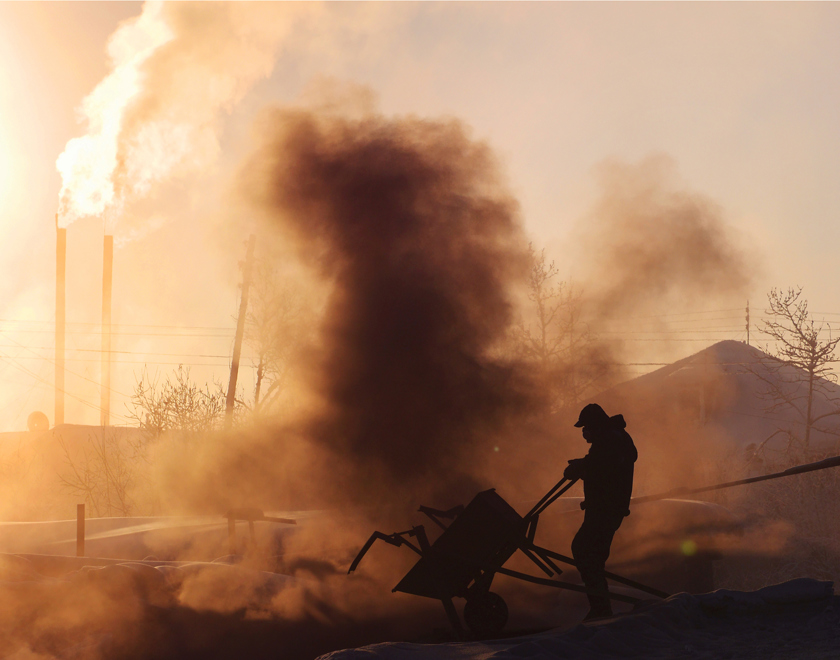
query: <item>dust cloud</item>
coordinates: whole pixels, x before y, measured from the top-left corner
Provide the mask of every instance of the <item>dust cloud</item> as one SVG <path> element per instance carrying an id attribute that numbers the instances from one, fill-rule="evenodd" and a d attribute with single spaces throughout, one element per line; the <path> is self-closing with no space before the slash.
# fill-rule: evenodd
<path id="1" fill-rule="evenodd" d="M 706 422 L 738 398 L 734 380 L 726 375 L 718 363 L 733 360 L 711 349 L 694 363 L 655 378 L 643 377 L 630 388 L 620 384 L 639 374 L 631 365 L 646 365 L 645 371 L 690 355 L 704 344 L 691 344 L 691 338 L 706 333 L 714 344 L 720 316 L 739 314 L 760 271 L 760 261 L 728 224 L 723 210 L 711 198 L 690 188 L 680 177 L 674 160 L 658 153 L 631 164 L 610 158 L 595 169 L 598 193 L 591 208 L 572 233 L 568 247 L 577 285 L 581 291 L 580 314 L 597 339 L 591 347 L 603 364 L 611 365 L 600 382 L 600 400 L 610 414 L 623 413 L 640 452 L 635 493 L 648 493 L 682 486 L 714 483 L 726 476 L 725 463 L 731 460 L 732 440 L 723 428 Z M 699 310 L 717 310 L 722 312 L 697 316 Z"/>
<path id="2" fill-rule="evenodd" d="M 603 162 L 596 172 L 600 190 L 598 199 L 580 227 L 575 245 L 584 259 L 580 264 L 583 284 L 596 317 L 615 318 L 667 311 L 680 311 L 727 301 L 744 303 L 757 269 L 756 259 L 739 242 L 725 222 L 722 210 L 712 199 L 689 189 L 679 178 L 675 162 L 668 156 L 654 154 L 633 165 L 614 160 Z"/>
<path id="3" fill-rule="evenodd" d="M 42 655 L 65 650 L 55 639 L 78 639 L 80 657 L 164 657 L 233 652 L 231 639 L 252 651 L 258 643 L 285 649 L 289 657 L 312 657 L 316 652 L 390 638 L 416 637 L 419 630 L 447 625 L 437 602 L 389 593 L 414 558 L 389 546 L 374 548 L 358 575 L 346 577 L 346 568 L 371 531 L 405 529 L 418 503 L 441 507 L 464 503 L 479 489 L 495 486 L 510 501 L 538 498 L 559 476 L 567 458 L 584 453 L 585 445 L 572 430 L 568 412 L 552 415 L 527 363 L 506 347 L 526 293 L 530 254 L 517 209 L 491 150 L 457 121 L 384 116 L 372 109 L 369 94 L 350 91 L 340 98 L 266 111 L 255 129 L 257 149 L 242 171 L 241 194 L 261 211 L 265 242 L 289 242 L 323 303 L 310 344 L 297 356 L 290 378 L 299 400 L 282 418 L 262 419 L 235 430 L 149 446 L 151 492 L 168 513 L 218 513 L 234 506 L 293 511 L 320 509 L 320 522 L 283 537 L 279 544 L 254 549 L 241 566 L 148 568 L 133 566 L 81 571 L 61 583 L 0 598 L 19 617 L 17 645 Z M 616 174 L 591 223 L 605 268 L 586 279 L 582 311 L 594 325 L 634 302 L 648 309 L 680 295 L 726 295 L 747 280 L 746 264 L 721 236 L 715 214 L 691 196 L 666 194 L 630 168 L 625 179 Z M 687 451 L 678 426 L 638 433 L 630 410 L 607 410 L 626 414 L 645 460 Z M 526 615 L 546 617 L 551 607 L 514 585 L 507 592 Z M 599 351 L 605 363 L 622 354 L 622 347 L 605 341 L 591 345 L 586 360 Z M 32 628 L 27 617 L 47 599 L 51 629 Z M 171 558 L 192 559 L 200 549 L 195 543 Z M 646 240 L 658 227 L 672 242 Z M 672 468 L 668 478 L 684 482 L 688 474 Z M 660 519 L 652 514 L 642 527 L 656 530 Z M 689 254 L 695 242 L 709 247 L 700 256 Z M 728 276 L 702 275 L 704 263 Z M 633 257 L 620 266 L 624 242 Z M 88 598 L 97 606 L 91 611 L 80 607 Z M 112 580 L 126 596 L 115 599 Z M 770 551 L 784 545 L 779 532 Z M 623 557 L 635 563 L 637 552 Z"/>
<path id="4" fill-rule="evenodd" d="M 473 138 L 462 121 L 383 116 L 366 90 L 315 89 L 307 104 L 265 111 L 254 130 L 256 150 L 244 167 L 230 217 L 248 207 L 261 215 L 260 242 L 270 255 L 300 261 L 290 266 L 312 306 L 312 333 L 289 367 L 288 388 L 296 399 L 279 415 L 251 421 L 235 430 L 150 442 L 136 458 L 146 472 L 127 485 L 136 500 L 167 514 L 219 514 L 235 506 L 292 512 L 319 510 L 320 521 L 252 553 L 241 567 L 113 567 L 52 573 L 23 559 L 4 559 L 0 610 L 14 631 L 0 651 L 44 657 L 67 654 L 70 640 L 76 657 L 180 657 L 241 652 L 259 643 L 284 649 L 291 658 L 447 625 L 438 604 L 389 593 L 413 558 L 390 547 L 373 549 L 360 576 L 343 574 L 372 529 L 405 529 L 418 503 L 444 508 L 467 502 L 479 489 L 495 487 L 511 502 L 535 500 L 559 478 L 567 458 L 585 453 L 585 445 L 571 426 L 574 409 L 552 410 L 531 363 L 509 347 L 512 330 L 525 312 L 530 255 L 518 208 L 490 146 Z M 220 118 L 272 71 L 279 49 L 301 22 L 320 19 L 322 9 L 310 5 L 146 4 L 142 18 L 124 25 L 111 41 L 113 72 L 85 103 L 90 134 L 70 143 L 62 159 L 62 223 L 95 215 L 120 220 L 125 241 L 136 244 L 131 270 L 139 273 L 149 250 L 172 250 L 195 274 L 178 278 L 186 297 L 216 297 L 209 271 L 221 271 L 213 259 L 191 258 L 196 242 L 193 227 L 168 229 L 178 244 L 142 248 L 147 231 L 157 231 L 145 213 L 166 196 L 157 189 L 172 179 L 211 172 L 222 149 Z M 585 261 L 577 266 L 581 319 L 597 336 L 563 367 L 574 374 L 599 364 L 599 379 L 575 395 L 585 399 L 626 377 L 622 365 L 645 354 L 609 332 L 623 317 L 743 301 L 755 264 L 732 238 L 715 203 L 676 182 L 671 161 L 657 156 L 633 166 L 612 162 L 600 169 L 602 194 L 571 243 Z M 624 412 L 641 452 L 638 485 L 664 488 L 716 475 L 698 468 L 698 447 L 713 458 L 717 430 L 686 432 L 686 416 L 647 400 L 645 425 L 615 392 L 604 400 L 609 413 Z M 186 304 L 161 300 L 169 274 L 156 271 L 132 300 L 156 307 L 155 318 Z M 189 559 L 218 548 L 219 539 L 172 550 L 169 559 Z M 226 242 L 225 263 L 241 258 L 239 242 Z M 767 552 L 782 549 L 785 534 L 777 530 Z M 219 233 L 239 236 L 242 225 L 234 221 Z M 656 529 L 662 519 L 651 515 L 644 529 Z M 292 576 L 294 580 L 265 574 L 264 567 Z M 14 500 L 26 506 L 28 491 Z"/>
<path id="5" fill-rule="evenodd" d="M 559 477 L 566 459 L 586 450 L 570 427 L 569 409 L 552 416 L 531 364 L 507 346 L 527 295 L 529 252 L 518 209 L 491 150 L 458 121 L 383 116 L 374 109 L 370 91 L 316 90 L 308 104 L 265 111 L 255 129 L 256 151 L 242 170 L 241 196 L 262 214 L 261 241 L 266 245 L 291 244 L 319 304 L 310 343 L 294 358 L 289 385 L 298 400 L 281 418 L 259 420 L 233 432 L 209 433 L 197 439 L 150 445 L 144 458 L 153 468 L 142 486 L 166 513 L 213 513 L 244 506 L 290 511 L 323 508 L 322 521 L 254 554 L 242 568 L 193 571 L 104 568 L 130 597 L 118 608 L 102 574 L 84 570 L 49 594 L 2 597 L 1 601 L 21 616 L 19 641 L 41 654 L 60 648 L 47 642 L 64 631 L 83 645 L 89 636 L 112 635 L 87 656 L 118 657 L 176 651 L 185 630 L 203 652 L 217 643 L 216 631 L 234 630 L 259 635 L 260 622 L 271 620 L 290 655 L 312 653 L 314 646 L 295 650 L 290 638 L 312 637 L 338 646 L 402 635 L 444 621 L 437 605 L 388 593 L 412 557 L 374 549 L 362 574 L 348 579 L 343 572 L 370 532 L 407 519 L 419 502 L 444 508 L 468 501 L 477 490 L 495 486 L 508 498 L 537 498 Z M 240 101 L 255 81 L 269 74 L 283 33 L 276 30 L 270 16 L 242 18 L 236 39 L 218 48 L 212 36 L 222 26 L 239 25 L 237 4 L 210 8 L 194 33 L 194 5 L 148 6 L 136 28 L 166 26 L 141 64 L 147 83 L 140 92 L 104 103 L 119 119 L 91 121 L 120 130 L 106 137 L 102 190 L 67 192 L 65 220 L 122 209 L 130 191 L 144 195 L 176 174 L 209 168 L 220 150 L 217 116 Z M 597 332 L 629 312 L 741 296 L 750 279 L 750 262 L 729 239 L 718 209 L 708 200 L 675 187 L 662 160 L 652 159 L 637 166 L 609 165 L 602 170 L 603 193 L 575 243 L 589 263 L 581 269 L 581 315 Z M 609 366 L 596 387 L 621 380 L 627 347 L 604 336 L 572 359 Z M 650 462 L 659 450 L 671 465 L 682 444 L 666 442 L 676 427 L 641 433 L 640 448 Z M 27 617 L 46 596 L 52 604 L 53 630 L 28 629 Z M 281 584 L 257 570 L 263 565 L 295 577 L 295 582 Z M 171 557 L 185 559 L 201 550 L 194 544 Z M 90 173 L 92 166 L 76 164 L 67 171 Z M 668 478 L 685 481 L 683 470 L 672 470 Z M 81 617 L 80 602 L 98 604 Z M 212 72 L 217 85 L 197 84 Z M 195 98 L 196 86 L 213 96 Z"/>

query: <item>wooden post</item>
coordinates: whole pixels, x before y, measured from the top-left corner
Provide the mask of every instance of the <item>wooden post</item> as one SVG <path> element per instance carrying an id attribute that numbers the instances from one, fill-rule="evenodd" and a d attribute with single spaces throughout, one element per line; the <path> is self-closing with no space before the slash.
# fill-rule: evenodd
<path id="1" fill-rule="evenodd" d="M 66 264 L 66 229 L 58 226 L 58 214 L 56 214 L 56 227 L 57 233 L 56 256 L 55 347 L 55 411 L 54 426 L 64 424 L 65 404 L 64 396 L 65 386 L 65 280 Z"/>
<path id="2" fill-rule="evenodd" d="M 110 413 L 111 369 L 111 310 L 112 288 L 113 254 L 113 236 L 107 235 L 104 238 L 103 263 L 102 323 L 101 331 L 101 426 L 108 426 Z"/>
<path id="3" fill-rule="evenodd" d="M 77 505 L 77 545 L 76 550 L 78 558 L 85 556 L 85 504 L 83 503 Z"/>
<path id="4" fill-rule="evenodd" d="M 247 311 L 247 307 L 255 243 L 255 235 L 251 234 L 249 238 L 245 261 L 243 267 L 243 276 L 242 291 L 239 310 L 229 384 L 226 401 L 225 428 L 230 428 L 235 402 L 235 397 L 242 343 Z"/>
<path id="5" fill-rule="evenodd" d="M 747 300 L 746 311 L 746 342 L 749 347 L 750 344 L 750 313 L 749 300 Z"/>
<path id="6" fill-rule="evenodd" d="M 229 545 L 230 555 L 236 555 L 236 521 L 235 517 L 231 516 L 228 519 Z"/>

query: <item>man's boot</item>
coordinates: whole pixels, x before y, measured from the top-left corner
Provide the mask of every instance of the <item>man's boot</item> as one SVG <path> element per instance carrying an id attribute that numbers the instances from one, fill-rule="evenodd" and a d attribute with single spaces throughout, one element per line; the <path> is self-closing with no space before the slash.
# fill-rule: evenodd
<path id="1" fill-rule="evenodd" d="M 608 589 L 605 580 L 603 585 L 589 588 L 595 588 L 601 593 L 588 593 L 587 595 L 590 605 L 590 611 L 583 620 L 586 621 L 602 618 L 607 618 L 613 616 L 610 599 L 608 595 Z"/>

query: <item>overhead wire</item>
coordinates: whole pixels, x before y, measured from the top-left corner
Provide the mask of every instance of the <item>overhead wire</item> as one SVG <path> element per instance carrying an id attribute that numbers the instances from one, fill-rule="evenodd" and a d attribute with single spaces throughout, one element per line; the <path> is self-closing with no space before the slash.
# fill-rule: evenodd
<path id="1" fill-rule="evenodd" d="M 108 352 L 114 354 L 139 355 L 155 355 L 171 357 L 179 357 L 218 358 L 218 359 L 229 358 L 229 355 L 203 354 L 181 353 L 164 353 L 153 351 L 136 351 L 114 350 L 113 349 Z M 97 348 L 69 348 L 66 350 L 81 352 L 86 352 L 101 353 L 103 349 Z M 53 350 L 53 346 L 37 346 L 28 348 L 31 350 Z M 0 343 L 0 348 L 13 348 L 8 346 L 4 346 Z"/>
<path id="2" fill-rule="evenodd" d="M 37 380 L 53 387 L 53 383 L 51 383 L 25 367 L 17 363 L 14 357 L 0 353 L 0 359 L 6 359 L 9 364 Z M 102 412 L 102 408 L 63 389 L 57 387 L 58 391 L 76 400 L 86 406 L 99 412 Z M 126 422 L 131 422 L 128 418 L 117 413 L 111 413 L 113 416 L 121 418 Z"/>
<path id="3" fill-rule="evenodd" d="M 741 316 L 727 312 L 742 312 L 742 307 L 635 316 L 612 322 L 617 323 L 632 321 L 658 325 L 658 318 L 664 324 L 707 323 L 711 321 L 730 321 L 733 325 L 716 325 L 697 328 L 663 328 L 641 329 L 637 327 L 601 330 L 597 334 L 614 336 L 618 340 L 628 342 L 717 342 L 721 337 L 712 335 L 735 335 L 741 342 L 745 337 L 744 325 L 734 323 L 741 320 Z M 112 337 L 140 337 L 191 338 L 233 340 L 234 330 L 228 327 L 151 324 L 113 324 Z M 230 358 L 228 354 L 206 353 L 179 353 L 159 351 L 127 350 L 111 350 L 113 355 L 187 358 L 179 361 L 135 360 L 113 360 L 111 364 L 149 364 L 165 366 L 228 367 Z M 28 347 L 9 337 L 9 333 L 53 333 L 54 329 L 45 329 L 19 327 L 6 329 L 5 335 L 20 348 L 27 350 L 32 356 L 15 356 L 15 360 L 39 359 L 54 364 L 54 360 L 34 352 L 38 350 L 53 350 L 47 346 Z M 95 328 L 102 328 L 100 323 L 70 322 L 67 335 L 97 335 Z M 54 326 L 54 321 L 38 321 L 19 319 L 0 319 L 0 323 L 26 324 Z M 633 363 L 620 363 L 621 367 L 663 367 L 672 363 L 645 362 Z M 69 352 L 90 353 L 102 353 L 100 348 L 69 347 Z M 49 382 L 18 364 L 13 365 L 42 383 L 51 386 Z M 99 386 L 98 382 L 68 369 L 69 374 Z M 98 362 L 99 358 L 65 358 L 72 362 Z M 754 325 L 771 318 L 766 315 L 752 316 Z M 142 328 L 153 330 L 172 330 L 175 332 L 133 332 Z M 195 362 L 195 358 L 225 360 L 225 362 Z M 823 316 L 840 316 L 840 312 L 813 312 Z M 111 387 L 111 392 L 127 399 L 131 396 Z M 85 402 L 90 407 L 101 411 L 98 406 Z M 77 396 L 64 392 L 70 396 L 81 401 Z M 766 343 L 775 343 L 771 338 Z M 696 334 L 702 336 L 681 336 Z M 643 335 L 657 335 L 649 338 Z"/>
<path id="4" fill-rule="evenodd" d="M 101 383 L 98 382 L 75 372 L 65 369 L 66 373 L 68 373 L 100 387 L 101 387 Z M 34 353 L 33 350 L 18 342 L 10 338 L 8 339 L 23 349 Z M 131 395 L 127 395 L 119 391 L 109 387 L 109 391 L 129 399 Z M 35 355 L 35 357 L 45 360 L 54 365 L 57 363 L 52 358 Z M 28 359 L 24 357 L 19 357 L 16 359 Z"/>

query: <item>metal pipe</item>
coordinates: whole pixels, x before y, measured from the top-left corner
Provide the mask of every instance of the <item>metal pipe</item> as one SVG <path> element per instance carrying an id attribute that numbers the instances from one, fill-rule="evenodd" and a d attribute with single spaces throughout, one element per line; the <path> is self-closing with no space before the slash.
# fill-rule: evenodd
<path id="1" fill-rule="evenodd" d="M 840 456 L 835 456 L 816 462 L 792 467 L 780 472 L 702 487 L 693 489 L 681 488 L 658 494 L 639 497 L 631 499 L 631 504 L 638 504 L 646 502 L 672 498 L 677 496 L 702 493 L 742 485 L 764 481 L 835 467 L 840 467 Z"/>
<path id="2" fill-rule="evenodd" d="M 111 311 L 112 289 L 113 253 L 113 236 L 104 235 L 103 266 L 102 315 L 101 334 L 101 426 L 109 426 L 111 379 Z"/>
<path id="3" fill-rule="evenodd" d="M 532 583 L 564 589 L 588 594 L 592 593 L 597 594 L 602 593 L 582 585 L 551 579 L 541 578 L 513 570 L 503 568 L 496 569 L 497 573 Z M 608 597 L 612 600 L 633 604 L 639 603 L 642 599 L 612 592 L 607 592 Z"/>
<path id="4" fill-rule="evenodd" d="M 668 598 L 671 594 L 655 588 L 624 577 L 608 571 L 604 571 L 604 575 L 608 578 L 615 581 L 661 598 Z M 535 551 L 546 556 L 568 564 L 577 567 L 574 559 L 538 546 L 534 546 Z"/>

